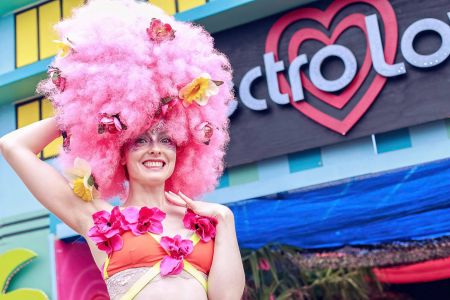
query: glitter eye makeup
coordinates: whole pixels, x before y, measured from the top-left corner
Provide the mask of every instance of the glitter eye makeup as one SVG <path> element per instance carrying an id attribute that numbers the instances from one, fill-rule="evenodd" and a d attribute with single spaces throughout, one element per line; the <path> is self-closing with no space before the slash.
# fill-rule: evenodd
<path id="1" fill-rule="evenodd" d="M 167 148 L 172 149 L 176 149 L 176 145 L 174 141 L 168 136 L 164 134 L 160 135 L 158 135 L 154 138 L 153 138 L 147 134 L 145 134 L 135 139 L 130 145 L 132 150 L 136 150 L 147 145 L 151 145 L 156 141 L 154 140 L 159 140 L 159 144 Z"/>
<path id="2" fill-rule="evenodd" d="M 161 144 L 171 149 L 176 149 L 176 144 L 170 137 L 166 136 L 165 136 L 161 138 L 160 141 Z"/>

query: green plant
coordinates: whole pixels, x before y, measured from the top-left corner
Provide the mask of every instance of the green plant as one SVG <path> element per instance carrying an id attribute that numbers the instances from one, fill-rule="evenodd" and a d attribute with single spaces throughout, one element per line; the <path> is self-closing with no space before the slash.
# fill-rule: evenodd
<path id="1" fill-rule="evenodd" d="M 349 269 L 344 268 L 334 269 L 319 269 L 303 270 L 293 262 L 292 258 L 297 255 L 300 249 L 291 246 L 270 244 L 256 250 L 242 250 L 244 267 L 246 274 L 247 282 L 243 298 L 243 300 L 317 300 L 321 299 L 326 300 L 333 300 L 337 299 L 346 300 L 356 300 L 369 299 L 369 295 L 372 290 L 381 291 L 381 286 L 377 281 L 369 268 Z"/>

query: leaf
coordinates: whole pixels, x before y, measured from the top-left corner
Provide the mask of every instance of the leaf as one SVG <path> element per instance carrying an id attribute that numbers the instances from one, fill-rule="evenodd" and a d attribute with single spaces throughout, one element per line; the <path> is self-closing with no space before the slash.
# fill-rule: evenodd
<path id="1" fill-rule="evenodd" d="M 12 276 L 33 259 L 38 256 L 36 253 L 30 250 L 21 248 L 17 248 L 6 252 L 0 255 L 0 280 L 1 290 L 4 294 L 8 287 L 8 283 Z"/>
<path id="2" fill-rule="evenodd" d="M 22 269 L 26 265 L 38 256 L 35 252 L 28 249 L 20 248 L 10 250 L 0 255 L 0 286 L 1 284 L 0 300 L 49 300 L 45 293 L 39 290 L 27 288 L 23 288 L 12 291 L 6 293 L 9 284 L 14 275 Z"/>
<path id="3" fill-rule="evenodd" d="M 253 279 L 255 284 L 255 288 L 258 289 L 260 288 L 260 279 L 259 272 L 257 267 L 258 265 L 258 261 L 255 252 L 252 252 L 249 259 L 250 264 L 252 272 Z"/>
<path id="4" fill-rule="evenodd" d="M 268 247 L 264 247 L 262 252 L 263 258 L 267 259 L 269 262 L 271 267 L 270 272 L 271 270 L 271 274 L 274 280 L 277 282 L 279 281 L 277 274 L 277 266 L 273 258 L 273 254 L 272 250 Z"/>
<path id="5" fill-rule="evenodd" d="M 39 290 L 24 288 L 22 289 L 18 289 L 5 294 L 0 294 L 0 300 L 25 300 L 23 299 L 30 300 L 47 300 L 49 299 L 45 293 Z"/>

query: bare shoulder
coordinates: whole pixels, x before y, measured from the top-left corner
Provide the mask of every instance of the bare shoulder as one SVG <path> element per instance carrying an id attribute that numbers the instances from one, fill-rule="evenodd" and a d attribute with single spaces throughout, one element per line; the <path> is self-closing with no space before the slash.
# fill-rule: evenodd
<path id="1" fill-rule="evenodd" d="M 215 215 L 219 222 L 220 223 L 227 223 L 231 224 L 234 223 L 234 215 L 232 210 L 228 207 L 222 204 L 216 204 L 217 206 Z"/>

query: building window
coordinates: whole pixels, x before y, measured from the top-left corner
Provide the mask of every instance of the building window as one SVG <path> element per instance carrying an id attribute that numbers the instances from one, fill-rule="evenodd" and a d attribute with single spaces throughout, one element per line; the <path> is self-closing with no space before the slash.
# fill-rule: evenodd
<path id="1" fill-rule="evenodd" d="M 20 128 L 43 119 L 50 117 L 54 115 L 52 105 L 48 99 L 42 98 L 39 98 L 16 104 L 16 128 Z M 43 149 L 39 155 L 40 158 L 45 160 L 57 156 L 60 148 L 62 144 L 62 137 L 58 137 Z"/>
<path id="2" fill-rule="evenodd" d="M 321 148 L 315 148 L 295 153 L 289 154 L 288 155 L 289 169 L 291 173 L 299 172 L 315 168 L 322 167 L 321 152 Z"/>
<path id="3" fill-rule="evenodd" d="M 57 33 L 53 30 L 53 25 L 63 18 L 69 17 L 73 9 L 87 2 L 84 0 L 50 0 L 22 11 L 15 14 L 15 49 L 16 55 L 15 68 L 21 67 L 55 55 L 58 49 L 53 40 L 59 40 Z M 148 2 L 160 7 L 171 15 L 191 9 L 205 4 L 209 0 L 148 0 Z"/>
<path id="4" fill-rule="evenodd" d="M 407 127 L 402 129 L 396 130 L 384 133 L 372 135 L 373 144 L 375 149 L 375 152 L 379 154 L 412 147 L 412 145 L 409 130 Z"/>
<path id="5" fill-rule="evenodd" d="M 15 44 L 16 60 L 15 64 L 16 68 L 21 67 L 52 56 L 56 54 L 57 50 L 56 44 L 52 42 L 59 39 L 57 33 L 53 30 L 53 26 L 63 18 L 70 16 L 73 9 L 82 5 L 85 0 L 51 0 L 15 14 Z"/>

